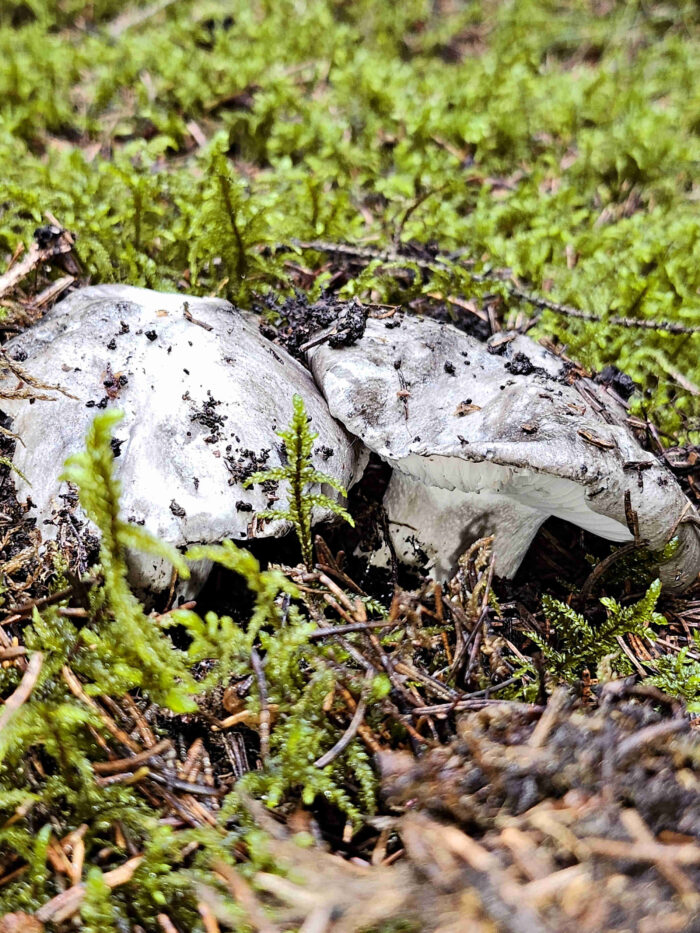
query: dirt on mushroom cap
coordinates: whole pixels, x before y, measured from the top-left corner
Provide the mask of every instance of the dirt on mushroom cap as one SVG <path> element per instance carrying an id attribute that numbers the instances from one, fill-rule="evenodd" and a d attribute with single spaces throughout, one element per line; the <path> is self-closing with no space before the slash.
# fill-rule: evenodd
<path id="1" fill-rule="evenodd" d="M 314 454 L 323 470 L 349 487 L 362 469 L 362 452 L 330 415 L 308 372 L 282 349 L 271 344 L 229 302 L 153 292 L 126 286 L 98 286 L 79 290 L 53 308 L 40 323 L 7 342 L 6 353 L 22 355 L 30 372 L 45 382 L 63 381 L 74 398 L 57 393 L 50 401 L 7 400 L 2 405 L 24 443 L 15 450 L 14 461 L 33 486 L 18 480 L 20 498 L 31 497 L 44 537 L 56 534 L 54 512 L 65 490 L 57 481 L 64 459 L 82 448 L 86 430 L 97 409 L 120 408 L 126 413 L 115 440 L 124 515 L 175 546 L 286 533 L 288 522 L 256 523 L 251 513 L 267 509 L 278 493 L 267 485 L 243 490 L 241 481 L 261 467 L 281 464 L 283 455 L 276 431 L 284 428 L 290 417 L 294 392 L 302 394 L 320 443 L 334 452 L 330 457 Z M 130 565 L 134 585 L 157 591 L 170 584 L 170 568 L 159 559 L 132 555 Z"/>
<path id="2" fill-rule="evenodd" d="M 323 345 L 310 349 L 311 368 L 334 416 L 382 458 L 431 488 L 497 492 L 547 515 L 558 515 L 612 540 L 630 540 L 630 514 L 636 515 L 638 526 L 634 531 L 655 550 L 677 535 L 680 543 L 672 559 L 660 569 L 666 587 L 679 590 L 689 586 L 700 569 L 700 539 L 692 506 L 667 468 L 641 447 L 624 421 L 620 398 L 586 379 L 569 385 L 572 378 L 561 361 L 521 335 L 501 335 L 488 346 L 448 325 L 403 315 L 390 323 L 369 319 L 364 337 L 352 346 L 335 349 Z M 637 472 L 628 469 L 630 464 L 641 465 Z"/>

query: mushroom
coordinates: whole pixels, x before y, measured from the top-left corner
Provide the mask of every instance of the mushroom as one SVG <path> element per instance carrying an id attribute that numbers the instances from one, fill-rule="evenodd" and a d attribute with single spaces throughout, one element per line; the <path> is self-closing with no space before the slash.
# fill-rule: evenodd
<path id="1" fill-rule="evenodd" d="M 256 327 L 226 301 L 167 294 L 127 286 L 111 285 L 79 289 L 54 307 L 41 321 L 5 344 L 5 353 L 43 383 L 61 382 L 72 397 L 56 393 L 52 400 L 2 399 L 0 406 L 13 420 L 12 429 L 20 438 L 12 460 L 31 485 L 16 478 L 18 497 L 36 510 L 37 524 L 45 538 L 54 537 L 74 496 L 57 480 L 66 457 L 82 449 L 87 428 L 98 409 L 117 407 L 126 413 L 113 442 L 122 495 L 122 515 L 175 546 L 283 535 L 291 526 L 283 520 L 260 523 L 255 514 L 273 504 L 279 493 L 268 485 L 243 488 L 244 480 L 255 471 L 282 464 L 283 447 L 275 432 L 288 426 L 295 392 L 301 395 L 319 438 L 313 455 L 316 466 L 349 487 L 363 470 L 365 449 L 334 420 L 307 370 L 283 350 L 264 339 Z M 140 590 L 160 592 L 170 584 L 171 568 L 163 560 L 139 553 L 128 554 L 131 582 Z M 199 564 L 184 592 L 194 593 L 206 577 L 211 565 Z M 6 395 L 17 382 L 11 373 L 4 376 Z M 315 511 L 316 522 L 331 516 L 325 509 Z"/>
<path id="2" fill-rule="evenodd" d="M 368 319 L 364 337 L 351 346 L 334 348 L 322 343 L 309 351 L 311 369 L 334 417 L 394 468 L 385 499 L 392 539 L 398 554 L 408 559 L 427 558 L 427 568 L 442 578 L 454 570 L 459 556 L 477 537 L 493 533 L 495 569 L 502 577 L 514 575 L 539 527 L 550 516 L 557 516 L 611 541 L 645 540 L 651 549 L 659 549 L 675 536 L 680 544 L 671 558 L 660 567 L 661 580 L 670 590 L 684 590 L 694 581 L 700 569 L 700 536 L 696 513 L 670 471 L 636 441 L 624 419 L 626 412 L 620 398 L 572 372 L 559 358 L 520 334 L 499 334 L 484 344 L 451 326 L 398 313 L 392 320 Z"/>

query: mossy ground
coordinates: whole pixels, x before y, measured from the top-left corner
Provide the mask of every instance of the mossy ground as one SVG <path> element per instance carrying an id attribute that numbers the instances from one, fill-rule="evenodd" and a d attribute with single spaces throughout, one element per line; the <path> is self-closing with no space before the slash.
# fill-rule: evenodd
<path id="1" fill-rule="evenodd" d="M 636 409 L 662 428 L 669 444 L 700 441 L 700 334 L 614 324 L 611 318 L 700 326 L 700 15 L 694 1 L 534 0 L 503 2 L 336 0 L 186 0 L 158 4 L 97 0 L 4 0 L 0 5 L 0 270 L 49 216 L 77 235 L 78 278 L 218 294 L 267 313 L 285 296 L 329 294 L 397 304 L 481 325 L 464 304 L 519 326 L 537 314 L 536 333 L 560 339 L 584 365 L 617 365 L 642 386 Z M 34 911 L 79 879 L 87 884 L 77 910 L 86 929 L 168 929 L 162 916 L 184 930 L 286 928 L 257 914 L 290 850 L 275 855 L 274 830 L 235 782 L 248 763 L 245 791 L 275 804 L 299 842 L 322 836 L 333 851 L 368 862 L 412 852 L 416 829 L 368 821 L 378 784 L 369 753 L 447 744 L 454 734 L 451 704 L 467 690 L 472 711 L 501 683 L 512 699 L 539 699 L 557 676 L 578 688 L 583 706 L 596 703 L 590 680 L 642 670 L 647 683 L 630 689 L 643 728 L 657 729 L 661 713 L 683 716 L 658 687 L 700 703 L 696 603 L 662 599 L 668 657 L 650 641 L 656 590 L 634 608 L 652 581 L 640 563 L 617 563 L 602 589 L 576 608 L 563 604 L 586 580 L 589 539 L 552 525 L 514 584 L 503 586 L 489 604 L 484 565 L 473 564 L 451 610 L 430 584 L 381 603 L 356 592 L 329 552 L 320 553 L 343 597 L 318 578 L 294 585 L 236 551 L 217 554 L 253 589 L 256 611 L 226 582 L 233 617 L 182 615 L 174 633 L 145 613 L 124 587 L 116 524 L 102 573 L 89 592 L 70 576 L 70 556 L 51 569 L 33 567 L 43 589 L 71 593 L 6 629 L 20 644 L 3 643 L 2 697 L 14 695 L 29 657 L 43 653 L 42 672 L 3 739 L 0 778 L 1 903 L 4 910 Z M 654 733 L 663 747 L 649 768 L 678 771 L 678 798 L 696 788 L 697 751 L 673 718 Z M 164 736 L 176 746 L 145 775 L 96 768 Z M 396 626 L 381 640 L 363 632 L 329 643 L 311 633 L 349 618 Z M 365 727 L 325 771 L 313 765 L 349 727 L 355 704 L 367 702 Z M 671 832 L 679 847 L 698 827 L 655 805 L 643 811 L 655 833 Z M 600 318 L 596 323 L 534 307 L 508 294 L 513 284 Z M 10 317 L 61 271 L 58 263 L 2 298 Z M 316 242 L 349 243 L 402 255 L 399 263 L 363 256 L 338 261 Z M 630 631 L 618 655 L 581 652 L 607 618 L 610 646 Z M 245 716 L 228 746 L 209 727 L 233 708 Z M 197 690 L 241 686 L 235 699 L 200 702 L 201 718 L 191 712 Z M 204 745 L 212 760 L 208 776 L 226 793 L 220 811 L 207 810 Z M 104 443 L 83 479 L 109 484 L 109 457 Z M 31 534 L 25 528 L 4 546 L 3 556 L 31 550 Z M 24 595 L 4 563 L 7 609 L 15 609 Z M 555 846 L 558 869 L 580 857 L 580 847 L 563 851 L 560 834 Z M 142 856 L 110 896 L 110 872 Z M 660 894 L 693 908 L 682 882 Z M 526 631 L 534 631 L 551 669 L 548 680 Z M 261 655 L 268 659 L 266 703 L 256 672 Z M 478 649 L 455 662 L 470 626 Z M 362 657 L 379 667 L 371 688 L 363 680 Z M 105 726 L 105 716 L 128 731 L 126 743 Z M 460 891 L 485 879 L 458 873 Z M 460 907 L 479 930 L 476 906 Z M 106 528 L 117 518 L 107 507 L 101 516 Z M 418 718 L 420 704 L 442 711 Z M 355 892 L 349 875 L 333 882 Z M 455 264 L 430 265 L 436 253 Z M 431 873 L 418 858 L 421 884 Z"/>
<path id="2" fill-rule="evenodd" d="M 318 255 L 276 250 L 296 238 L 392 244 L 419 242 L 475 261 L 476 267 L 506 267 L 541 294 L 602 316 L 602 324 L 589 324 L 544 313 L 539 332 L 557 334 L 585 364 L 616 363 L 650 392 L 645 405 L 658 424 L 700 437 L 699 336 L 624 329 L 605 322 L 612 315 L 697 325 L 700 315 L 700 231 L 697 172 L 700 161 L 700 49 L 698 7 L 692 0 L 658 3 L 579 0 L 520 0 L 504 2 L 333 0 L 234 2 L 179 0 L 163 8 L 109 0 L 5 0 L 0 9 L 0 246 L 7 255 L 43 221 L 47 209 L 79 237 L 78 250 L 90 279 L 219 293 L 249 305 L 255 293 L 304 285 L 318 291 L 332 282 Z M 468 276 L 440 284 L 414 277 L 409 284 L 372 272 L 344 282 L 344 291 L 399 302 L 456 286 L 462 299 L 485 294 Z"/>

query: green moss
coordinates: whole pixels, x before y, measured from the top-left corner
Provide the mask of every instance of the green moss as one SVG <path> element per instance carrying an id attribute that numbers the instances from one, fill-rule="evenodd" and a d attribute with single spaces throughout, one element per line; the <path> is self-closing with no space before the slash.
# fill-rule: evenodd
<path id="1" fill-rule="evenodd" d="M 112 827 L 117 822 L 138 841 L 160 831 L 154 813 L 128 785 L 98 786 L 91 763 L 104 757 L 97 738 L 107 734 L 96 712 L 69 690 L 71 675 L 80 679 L 87 694 L 117 697 L 134 687 L 176 710 L 197 709 L 191 697 L 196 685 L 182 656 L 148 616 L 127 586 L 123 547 L 139 547 L 170 557 L 188 573 L 180 555 L 119 520 L 119 487 L 113 476 L 111 429 L 120 414 L 110 411 L 96 418 L 89 432 L 85 452 L 70 459 L 66 466 L 66 477 L 77 484 L 82 504 L 101 532 L 100 565 L 94 572 L 102 582 L 91 590 L 89 618 L 78 627 L 54 605 L 34 614 L 22 636 L 30 655 L 40 651 L 43 658 L 39 676 L 29 699 L 21 705 L 0 734 L 0 848 L 3 864 L 28 863 L 26 874 L 0 891 L 0 910 L 33 909 L 57 893 L 47 860 L 47 849 L 51 835 L 68 833 L 85 823 L 85 849 L 89 857 L 104 845 L 111 846 Z M 115 914 L 99 869 L 94 869 L 87 879 L 83 918 L 86 929 L 109 929 Z M 16 686 L 20 675 L 16 668 L 0 669 L 0 688 L 5 696 Z"/>
<path id="2" fill-rule="evenodd" d="M 506 267 L 541 293 L 603 316 L 602 326 L 543 313 L 539 333 L 557 333 L 586 364 L 617 363 L 644 386 L 648 396 L 637 404 L 667 427 L 698 439 L 700 403 L 687 382 L 699 384 L 698 337 L 628 329 L 605 322 L 614 315 L 697 324 L 700 276 L 695 173 L 700 155 L 700 44 L 697 5 L 687 0 L 670 3 L 618 3 L 602 16 L 581 0 L 522 0 L 516 3 L 472 2 L 443 9 L 424 0 L 389 6 L 372 2 L 260 0 L 253 4 L 182 1 L 139 22 L 137 5 L 113 0 L 90 4 L 13 0 L 0 11 L 0 248 L 10 253 L 50 211 L 79 235 L 78 251 L 95 281 L 116 279 L 170 288 L 184 282 L 200 294 L 214 290 L 245 303 L 265 289 L 288 290 L 297 283 L 284 259 L 298 256 L 273 248 L 294 238 L 434 242 L 444 253 L 464 249 L 477 265 Z M 376 269 L 348 281 L 344 291 L 398 302 L 446 287 L 466 297 L 500 289 L 474 282 L 463 270 L 406 284 Z"/>
<path id="3" fill-rule="evenodd" d="M 693 634 L 693 641 L 676 654 L 668 654 L 654 659 L 651 665 L 652 675 L 645 681 L 656 686 L 670 696 L 681 698 L 685 703 L 690 713 L 700 713 L 700 663 L 698 659 L 698 652 L 700 648 L 700 639 L 696 630 Z"/>
<path id="4" fill-rule="evenodd" d="M 345 508 L 325 494 L 311 492 L 310 487 L 326 485 L 347 497 L 347 491 L 336 478 L 315 469 L 311 457 L 314 442 L 319 436 L 309 428 L 309 420 L 302 397 L 298 394 L 293 396 L 293 415 L 289 428 L 276 433 L 283 439 L 287 461 L 284 466 L 255 473 L 245 481 L 244 486 L 267 482 L 286 482 L 288 489 L 288 509 L 268 510 L 257 513 L 260 519 L 283 519 L 291 522 L 300 544 L 303 558 L 307 568 L 311 569 L 313 562 L 313 549 L 311 525 L 313 508 L 322 509 L 342 518 L 354 527 L 354 521 Z"/>
<path id="5" fill-rule="evenodd" d="M 194 560 L 213 560 L 242 575 L 254 596 L 253 614 L 243 625 L 210 612 L 203 620 L 193 611 L 179 610 L 171 613 L 173 624 L 183 625 L 192 638 L 189 656 L 191 661 L 216 660 L 216 667 L 201 686 L 227 683 L 230 677 L 243 678 L 251 672 L 251 653 L 256 649 L 263 656 L 266 703 L 274 712 L 275 723 L 270 734 L 266 768 L 246 774 L 240 782 L 242 787 L 274 807 L 291 794 L 298 794 L 306 805 L 311 805 L 319 794 L 344 811 L 357 823 L 362 811 L 374 810 L 377 781 L 368 757 L 356 740 L 331 763 L 321 768 L 314 763 L 337 741 L 338 732 L 325 710 L 325 701 L 333 695 L 338 680 L 332 664 L 333 652 L 310 641 L 309 637 L 316 627 L 292 603 L 283 615 L 280 610 L 278 596 L 296 597 L 298 593 L 285 577 L 277 571 L 262 571 L 256 559 L 248 552 L 227 541 L 222 546 L 194 548 L 187 555 Z M 258 718 L 262 708 L 259 680 L 247 703 L 247 709 Z M 383 678 L 378 677 L 376 699 L 380 701 Z M 351 796 L 345 788 L 353 782 L 357 789 Z"/>
<path id="6" fill-rule="evenodd" d="M 546 638 L 534 632 L 528 633 L 530 638 L 542 652 L 548 672 L 557 680 L 578 684 L 585 668 L 595 672 L 605 666 L 606 675 L 627 675 L 634 672 L 632 665 L 620 649 L 618 639 L 630 633 L 655 641 L 653 625 L 666 625 L 666 618 L 655 610 L 661 588 L 660 580 L 655 580 L 641 599 L 633 604 L 623 606 L 612 597 L 602 597 L 600 602 L 606 610 L 606 618 L 598 624 L 593 624 L 583 615 L 566 604 L 547 595 L 542 600 L 545 616 L 552 635 Z"/>
<path id="7" fill-rule="evenodd" d="M 196 884 L 216 884 L 208 870 L 214 860 L 230 861 L 234 842 L 246 847 L 248 871 L 265 863 L 264 845 L 240 801 L 240 791 L 254 794 L 273 806 L 295 797 L 310 806 L 320 795 L 359 824 L 361 815 L 374 809 L 377 780 L 367 755 L 355 739 L 328 764 L 320 768 L 315 762 L 338 741 L 344 709 L 338 705 L 339 720 L 327 714 L 325 700 L 333 695 L 338 677 L 336 655 L 310 638 L 315 627 L 296 606 L 297 588 L 278 570 L 262 570 L 253 555 L 229 541 L 217 546 L 193 548 L 187 558 L 213 560 L 243 577 L 254 598 L 252 613 L 238 622 L 209 612 L 204 619 L 188 609 L 173 611 L 168 621 L 190 633 L 189 651 L 178 651 L 152 615 L 148 616 L 128 587 L 124 548 L 139 548 L 170 559 L 184 576 L 188 567 L 179 553 L 119 518 L 119 485 L 115 478 L 111 431 L 121 414 L 112 410 L 97 416 L 87 434 L 85 451 L 68 459 L 64 476 L 77 485 L 81 504 L 101 533 L 100 564 L 93 571 L 98 581 L 91 589 L 89 616 L 77 625 L 54 605 L 35 612 L 22 637 L 31 656 L 40 651 L 44 662 L 30 698 L 15 711 L 0 733 L 0 859 L 7 865 L 26 863 L 26 871 L 16 882 L 0 887 L 0 910 L 35 909 L 58 893 L 46 855 L 52 835 L 68 833 L 85 824 L 86 865 L 99 849 L 111 849 L 119 864 L 127 855 L 116 851 L 112 831 L 116 822 L 144 856 L 131 881 L 111 893 L 98 866 L 88 871 L 81 917 L 85 930 L 121 929 L 134 918 L 148 929 L 158 929 L 157 914 L 165 906 L 188 929 L 199 930 Z M 87 696 L 118 698 L 135 689 L 143 698 L 181 713 L 198 709 L 192 696 L 250 676 L 256 651 L 264 661 L 265 707 L 273 712 L 263 770 L 249 772 L 224 799 L 217 826 L 184 832 L 160 823 L 157 813 L 128 784 L 99 785 L 92 764 L 105 756 L 99 738 L 111 739 L 96 711 L 69 688 L 77 676 Z M 21 680 L 20 669 L 0 667 L 0 693 L 7 698 Z M 262 716 L 263 702 L 259 681 L 246 702 L 253 718 Z M 207 677 L 195 681 L 189 669 L 206 658 L 211 669 Z M 380 702 L 386 688 L 380 676 L 367 698 Z M 359 693 L 361 684 L 347 667 L 343 682 Z M 236 905 L 217 892 L 231 916 L 240 919 Z M 184 864 L 183 849 L 197 841 L 197 854 Z"/>
<path id="8" fill-rule="evenodd" d="M 88 432 L 85 451 L 68 459 L 63 477 L 78 487 L 81 505 L 100 532 L 100 568 L 105 584 L 93 597 L 93 612 L 100 625 L 82 628 L 79 639 L 87 648 L 84 667 L 79 671 L 96 684 L 88 686 L 88 692 L 122 693 L 137 687 L 143 688 L 155 701 L 178 712 L 191 711 L 197 707 L 190 697 L 194 684 L 181 656 L 148 616 L 128 585 L 124 549 L 128 547 L 168 559 L 183 577 L 189 577 L 188 565 L 174 548 L 154 538 L 142 529 L 122 521 L 119 515 L 119 484 L 114 475 L 114 456 L 111 444 L 113 426 L 123 417 L 119 411 L 111 410 L 96 417 Z"/>

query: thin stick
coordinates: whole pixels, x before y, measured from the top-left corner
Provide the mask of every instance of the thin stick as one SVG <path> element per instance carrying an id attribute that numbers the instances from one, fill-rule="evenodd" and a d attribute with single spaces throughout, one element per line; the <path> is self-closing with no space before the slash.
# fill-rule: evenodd
<path id="1" fill-rule="evenodd" d="M 18 621 L 25 615 L 33 612 L 34 608 L 41 608 L 61 601 L 71 595 L 76 591 L 76 586 L 72 585 L 45 597 L 29 601 L 14 609 L 11 612 L 0 624 L 7 625 Z M 89 587 L 97 582 L 96 578 L 90 578 L 80 581 L 82 585 Z"/>
<path id="2" fill-rule="evenodd" d="M 358 734 L 363 741 L 373 754 L 378 754 L 382 749 L 382 747 L 375 737 L 371 729 L 364 721 L 358 728 Z M 352 711 L 356 710 L 357 706 L 355 699 L 347 688 L 339 683 L 339 689 L 349 708 Z"/>
<path id="3" fill-rule="evenodd" d="M 579 595 L 579 600 L 583 603 L 591 594 L 595 585 L 615 562 L 633 551 L 637 550 L 642 546 L 633 540 L 624 544 L 618 548 L 598 563 L 589 575 L 581 588 Z"/>
<path id="4" fill-rule="evenodd" d="M 660 722 L 640 729 L 631 736 L 620 743 L 616 753 L 616 760 L 619 766 L 633 755 L 638 755 L 644 746 L 680 732 L 686 732 L 691 729 L 688 720 L 679 718 Z"/>
<path id="5" fill-rule="evenodd" d="M 690 877 L 671 859 L 665 859 L 661 853 L 655 863 L 657 869 L 669 884 L 673 886 L 683 899 L 688 901 L 687 906 L 698 908 L 698 891 Z M 637 811 L 633 809 L 625 809 L 620 812 L 620 819 L 628 833 L 633 837 L 634 841 L 643 844 L 658 845 L 657 841 L 647 825 Z"/>
<path id="6" fill-rule="evenodd" d="M 367 595 L 356 582 L 341 570 L 330 566 L 323 562 L 319 562 L 317 566 L 325 575 L 329 574 L 336 577 L 361 596 Z"/>
<path id="7" fill-rule="evenodd" d="M 62 892 L 42 906 L 35 914 L 37 920 L 43 923 L 53 922 L 57 925 L 73 916 L 79 909 L 85 896 L 85 883 L 80 883 Z M 132 858 L 117 868 L 103 874 L 103 881 L 112 889 L 131 880 L 136 869 L 143 859 L 142 854 Z"/>
<path id="8" fill-rule="evenodd" d="M 223 862 L 215 862 L 212 867 L 215 872 L 222 877 L 234 899 L 246 913 L 249 923 L 257 933 L 278 933 L 278 928 L 268 920 L 251 886 L 234 868 Z"/>
<path id="9" fill-rule="evenodd" d="M 432 689 L 433 692 L 447 700 L 452 699 L 459 699 L 461 695 L 458 691 L 425 672 L 418 670 L 408 662 L 398 661 L 394 666 L 397 672 L 413 680 L 415 680 Z"/>
<path id="10" fill-rule="evenodd" d="M 599 837 L 583 837 L 581 841 L 593 854 L 609 858 L 629 859 L 634 862 L 648 862 L 655 863 L 660 859 L 677 865 L 690 866 L 700 864 L 700 847 L 694 844 L 671 844 L 631 842 Z"/>
<path id="11" fill-rule="evenodd" d="M 131 757 L 104 762 L 98 762 L 93 764 L 93 770 L 97 773 L 103 775 L 119 774 L 120 772 L 132 770 L 142 764 L 147 763 L 153 758 L 172 747 L 171 740 L 166 738 L 142 752 L 136 754 Z"/>
<path id="12" fill-rule="evenodd" d="M 700 334 L 700 325 L 685 325 L 673 322 L 614 316 L 607 317 L 593 312 L 585 311 L 531 293 L 518 286 L 506 282 L 512 276 L 508 270 L 497 269 L 483 274 L 476 274 L 464 269 L 474 282 L 499 282 L 505 284 L 509 295 L 527 303 L 540 310 L 546 310 L 565 316 L 589 322 L 603 322 L 620 327 L 662 331 L 673 334 Z M 370 247 L 354 246 L 347 244 L 334 244 L 321 241 L 295 242 L 296 247 L 349 256 L 363 260 L 395 264 L 413 265 L 428 271 L 449 271 L 457 265 L 445 257 L 438 257 L 428 260 L 404 255 L 396 250 L 381 250 Z"/>
<path id="13" fill-rule="evenodd" d="M 366 631 L 372 629 L 395 628 L 398 623 L 390 621 L 376 621 L 372 622 L 355 623 L 319 629 L 313 632 L 309 636 L 309 640 L 314 640 L 327 637 L 342 635 L 355 632 Z"/>
<path id="14" fill-rule="evenodd" d="M 113 39 L 119 38 L 121 34 L 130 29 L 138 27 L 154 16 L 163 11 L 177 1 L 175 0 L 157 0 L 157 2 L 136 11 L 128 11 L 120 15 L 109 25 L 107 29 L 109 36 Z"/>
<path id="15" fill-rule="evenodd" d="M 131 738 L 93 699 L 86 694 L 78 678 L 68 665 L 64 665 L 61 672 L 64 680 L 73 695 L 94 710 L 109 733 L 131 751 L 136 754 L 143 750 Z"/>
<path id="16" fill-rule="evenodd" d="M 325 767 L 338 757 L 350 744 L 356 736 L 364 718 L 367 702 L 367 697 L 374 675 L 374 670 L 368 669 L 365 674 L 361 697 L 349 726 L 338 742 L 315 762 L 315 766 L 320 769 Z"/>
<path id="17" fill-rule="evenodd" d="M 6 728 L 18 710 L 29 698 L 37 682 L 42 667 L 44 656 L 41 652 L 37 652 L 31 657 L 26 670 L 18 686 L 5 702 L 0 715 L 0 732 Z"/>
<path id="18" fill-rule="evenodd" d="M 662 331 L 674 334 L 691 334 L 700 333 L 700 326 L 684 325 L 666 321 L 657 321 L 644 319 L 615 316 L 606 317 L 592 312 L 583 311 L 579 309 L 531 294 L 517 287 L 509 286 L 508 290 L 511 295 L 532 305 L 542 310 L 548 310 L 569 317 L 589 322 L 602 322 L 627 328 L 636 328 Z"/>
<path id="19" fill-rule="evenodd" d="M 506 705 L 513 710 L 536 718 L 541 715 L 545 707 L 538 705 L 521 703 L 517 701 L 483 698 L 475 698 L 471 698 L 449 703 L 418 707 L 410 711 L 411 717 L 419 717 L 427 715 L 437 715 L 468 710 L 480 710 L 489 706 Z M 504 682 L 501 686 L 505 686 L 509 682 Z M 514 681 L 521 678 L 513 678 Z"/>
<path id="20" fill-rule="evenodd" d="M 165 933 L 179 933 L 179 932 L 170 919 L 165 913 L 160 913 L 157 918 L 160 926 Z"/>
<path id="21" fill-rule="evenodd" d="M 269 756 L 270 724 L 271 720 L 268 702 L 267 685 L 260 657 L 256 649 L 252 647 L 251 652 L 251 662 L 257 679 L 261 705 L 260 720 L 260 752 L 261 758 L 264 762 Z"/>
<path id="22" fill-rule="evenodd" d="M 212 797 L 218 797 L 222 795 L 223 791 L 208 785 L 193 783 L 179 779 L 175 773 L 171 771 L 164 771 L 158 772 L 151 770 L 148 775 L 149 779 L 170 789 L 180 791 L 188 794 Z"/>
<path id="23" fill-rule="evenodd" d="M 216 918 L 210 907 L 201 900 L 198 904 L 198 908 L 204 927 L 205 933 L 220 933 L 220 928 Z"/>
<path id="24" fill-rule="evenodd" d="M 17 284 L 38 266 L 47 261 L 59 255 L 70 253 L 75 243 L 73 235 L 69 231 L 59 228 L 56 237 L 50 245 L 42 248 L 37 242 L 33 242 L 22 259 L 10 266 L 4 274 L 0 275 L 0 297 L 4 296 L 15 288 Z"/>
<path id="25" fill-rule="evenodd" d="M 8 661 L 27 655 L 27 649 L 23 646 L 14 645 L 12 646 L 0 649 L 0 661 Z"/>
<path id="26" fill-rule="evenodd" d="M 74 275 L 66 275 L 53 282 L 46 288 L 39 293 L 32 301 L 31 308 L 35 310 L 39 310 L 45 305 L 53 301 L 74 283 L 76 279 Z"/>

